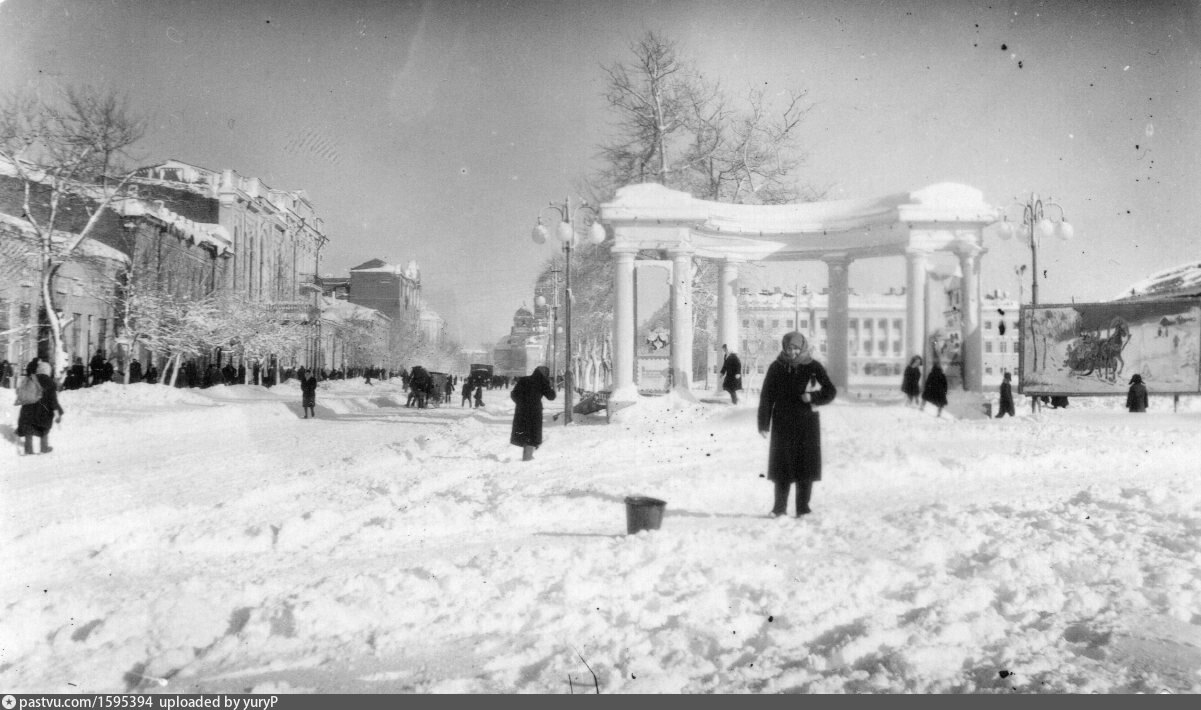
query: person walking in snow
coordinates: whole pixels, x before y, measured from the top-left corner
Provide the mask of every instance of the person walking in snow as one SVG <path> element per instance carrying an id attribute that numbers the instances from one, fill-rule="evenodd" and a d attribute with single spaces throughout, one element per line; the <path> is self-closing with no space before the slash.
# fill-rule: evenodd
<path id="1" fill-rule="evenodd" d="M 300 373 L 302 400 L 302 407 L 304 414 L 303 418 L 307 420 L 311 416 L 315 419 L 315 399 L 317 387 L 317 380 L 314 374 L 306 373 L 302 367 Z"/>
<path id="2" fill-rule="evenodd" d="M 815 408 L 832 402 L 838 392 L 823 365 L 812 358 L 808 342 L 801 333 L 794 331 L 783 336 L 781 353 L 769 367 L 762 386 L 757 418 L 758 430 L 762 437 L 770 439 L 767 477 L 774 483 L 775 493 L 771 515 L 777 517 L 786 514 L 790 486 L 796 484 L 796 515 L 800 517 L 811 512 L 810 505 L 813 482 L 821 480 L 820 417 Z"/>
<path id="3" fill-rule="evenodd" d="M 921 409 L 924 409 L 925 403 L 929 402 L 937 407 L 937 416 L 941 417 L 943 409 L 947 404 L 948 383 L 939 361 L 935 360 L 932 365 L 932 369 L 927 377 L 922 393 L 922 400 Z"/>
<path id="4" fill-rule="evenodd" d="M 477 382 L 475 386 L 474 400 L 474 408 L 484 408 L 483 395 L 483 386 L 482 382 Z"/>
<path id="5" fill-rule="evenodd" d="M 542 397 L 552 401 L 556 398 L 556 394 L 550 383 L 550 371 L 546 365 L 536 367 L 531 375 L 519 378 L 510 393 L 511 400 L 516 404 L 512 425 L 510 443 L 523 449 L 523 461 L 533 460 L 533 453 L 542 443 Z"/>
<path id="6" fill-rule="evenodd" d="M 901 389 L 906 396 L 908 406 L 917 406 L 920 404 L 922 368 L 923 361 L 921 356 L 915 355 L 911 359 L 903 374 L 903 379 Z"/>
<path id="7" fill-rule="evenodd" d="M 740 360 L 736 354 L 729 351 L 728 346 L 723 344 L 722 348 L 724 355 L 722 367 L 719 374 L 724 375 L 722 389 L 729 393 L 733 404 L 738 404 L 738 391 L 742 389 L 742 383 L 741 379 L 742 369 Z"/>
<path id="8" fill-rule="evenodd" d="M 40 440 L 40 454 L 48 454 L 53 450 L 49 444 L 48 435 L 55 421 L 60 422 L 64 411 L 57 398 L 57 389 L 51 374 L 50 363 L 36 358 L 26 367 L 26 376 L 36 379 L 42 390 L 40 399 L 34 403 L 22 405 L 19 412 L 16 433 L 17 437 L 24 437 L 24 455 L 33 455 L 33 437 L 37 436 Z"/>
<path id="9" fill-rule="evenodd" d="M 1140 374 L 1136 374 L 1131 377 L 1127 398 L 1126 407 L 1130 413 L 1143 413 L 1147 411 L 1148 405 L 1148 393 Z"/>
<path id="10" fill-rule="evenodd" d="M 465 380 L 461 390 L 461 407 L 470 405 L 472 396 L 472 384 L 470 379 Z"/>
<path id="11" fill-rule="evenodd" d="M 1012 417 L 1015 416 L 1015 406 L 1012 393 L 1011 377 L 1011 373 L 1005 372 L 1003 376 L 1003 380 L 1000 386 L 999 403 L 999 411 L 995 418 L 1002 418 L 1007 414 Z"/>

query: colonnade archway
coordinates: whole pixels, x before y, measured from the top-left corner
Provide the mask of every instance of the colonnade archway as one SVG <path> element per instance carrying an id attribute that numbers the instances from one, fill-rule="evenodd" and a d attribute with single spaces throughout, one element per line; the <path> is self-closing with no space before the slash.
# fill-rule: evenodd
<path id="1" fill-rule="evenodd" d="M 984 253 L 982 229 L 998 220 L 999 210 L 985 203 L 981 192 L 964 184 L 940 183 L 917 191 L 864 200 L 844 200 L 784 205 L 738 205 L 702 200 L 657 184 L 636 184 L 619 189 L 613 201 L 601 205 L 601 220 L 613 231 L 614 287 L 613 390 L 609 398 L 613 402 L 636 401 L 634 267 L 636 254 L 644 249 L 667 253 L 672 263 L 671 368 L 674 393 L 692 399 L 692 259 L 711 259 L 718 262 L 718 342 L 739 343 L 738 272 L 742 264 L 777 261 L 822 261 L 827 265 L 829 280 L 826 367 L 835 385 L 845 390 L 848 383 L 848 306 L 850 269 L 857 259 L 903 255 L 906 266 L 906 353 L 922 355 L 929 363 L 925 300 L 928 265 L 934 252 L 951 252 L 960 260 L 961 336 L 964 386 L 970 391 L 982 391 L 982 357 L 980 261 Z"/>

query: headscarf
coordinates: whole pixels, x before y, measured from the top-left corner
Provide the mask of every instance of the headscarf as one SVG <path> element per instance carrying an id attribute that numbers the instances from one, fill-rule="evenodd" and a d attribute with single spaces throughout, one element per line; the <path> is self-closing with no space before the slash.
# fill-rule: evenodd
<path id="1" fill-rule="evenodd" d="M 1130 381 L 1131 385 L 1139 383 L 1142 383 L 1142 379 L 1140 374 L 1134 374 Z"/>
<path id="2" fill-rule="evenodd" d="M 549 367 L 544 365 L 540 365 L 535 368 L 534 373 L 535 376 L 541 376 L 541 378 L 549 382 L 550 376 L 550 372 Z"/>
<path id="3" fill-rule="evenodd" d="M 807 340 L 804 335 L 796 331 L 791 331 L 783 336 L 782 341 L 782 351 L 780 356 L 783 361 L 791 365 L 801 364 L 807 362 L 811 359 L 810 350 Z M 790 345 L 795 345 L 801 347 L 801 352 L 794 358 L 789 353 L 788 349 Z"/>

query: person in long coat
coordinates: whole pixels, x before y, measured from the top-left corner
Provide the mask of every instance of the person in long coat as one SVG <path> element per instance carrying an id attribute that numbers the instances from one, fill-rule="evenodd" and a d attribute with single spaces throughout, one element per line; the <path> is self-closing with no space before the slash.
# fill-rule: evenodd
<path id="1" fill-rule="evenodd" d="M 533 460 L 533 453 L 542 443 L 542 397 L 552 401 L 556 398 L 556 394 L 550 382 L 550 372 L 548 366 L 537 366 L 531 375 L 519 378 L 510 393 L 511 400 L 516 404 L 512 425 L 510 443 L 523 449 L 523 461 Z"/>
<path id="2" fill-rule="evenodd" d="M 915 355 L 911 359 L 903 374 L 903 379 L 901 388 L 907 399 L 907 405 L 915 406 L 919 405 L 922 388 L 921 384 L 923 360 L 921 356 Z"/>
<path id="3" fill-rule="evenodd" d="M 1148 395 L 1146 387 L 1140 375 L 1136 374 L 1131 377 L 1126 404 L 1127 409 L 1132 413 L 1142 413 L 1147 411 L 1148 405 Z"/>
<path id="4" fill-rule="evenodd" d="M 41 360 L 34 360 L 27 365 L 26 374 L 37 379 L 42 389 L 42 395 L 38 402 L 21 406 L 19 414 L 16 435 L 24 438 L 24 454 L 33 455 L 33 436 L 40 438 L 40 453 L 47 454 L 53 450 L 48 441 L 48 436 L 55 420 L 60 422 L 64 411 L 58 401 L 56 386 L 51 376 L 51 367 L 49 363 Z"/>
<path id="5" fill-rule="evenodd" d="M 1012 392 L 1011 377 L 1011 373 L 1005 372 L 1003 376 L 1003 380 L 1000 386 L 999 403 L 999 411 L 995 418 L 1001 418 L 1007 414 L 1012 417 L 1015 416 L 1015 406 Z"/>
<path id="6" fill-rule="evenodd" d="M 937 407 L 937 414 L 940 418 L 942 411 L 947 405 L 948 382 L 939 362 L 935 359 L 922 392 L 922 403 L 921 407 L 923 410 L 927 401 Z"/>
<path id="7" fill-rule="evenodd" d="M 310 415 L 315 419 L 315 399 L 318 382 L 314 374 L 306 373 L 302 367 L 300 373 L 302 400 L 302 409 L 304 413 L 303 419 L 310 419 Z"/>
<path id="8" fill-rule="evenodd" d="M 815 408 L 830 403 L 838 392 L 822 364 L 812 358 L 808 342 L 802 334 L 794 331 L 783 336 L 782 352 L 769 367 L 763 382 L 758 411 L 758 430 L 763 437 L 770 439 L 767 477 L 775 484 L 775 497 L 771 515 L 780 516 L 786 513 L 789 488 L 796 482 L 796 513 L 798 517 L 809 514 L 813 481 L 821 480 L 820 418 Z"/>
<path id="9" fill-rule="evenodd" d="M 741 381 L 742 368 L 740 360 L 736 354 L 729 351 L 728 346 L 724 344 L 722 347 L 724 355 L 723 364 L 719 374 L 724 375 L 722 389 L 730 394 L 733 404 L 738 404 L 738 396 L 737 392 L 742 389 L 742 379 Z"/>

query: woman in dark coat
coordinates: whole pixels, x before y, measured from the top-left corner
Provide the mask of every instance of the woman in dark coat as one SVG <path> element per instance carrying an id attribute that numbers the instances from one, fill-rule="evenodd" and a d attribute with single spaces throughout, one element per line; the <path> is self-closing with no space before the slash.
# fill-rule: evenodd
<path id="1" fill-rule="evenodd" d="M 725 355 L 722 367 L 719 374 L 723 375 L 723 390 L 729 393 L 733 404 L 738 404 L 738 397 L 737 392 L 742 389 L 742 382 L 741 380 L 742 368 L 740 360 L 736 354 L 729 351 L 727 345 L 722 346 Z"/>
<path id="2" fill-rule="evenodd" d="M 55 421 L 61 422 L 61 417 L 64 412 L 57 398 L 56 386 L 50 375 L 51 368 L 48 362 L 35 360 L 29 363 L 26 374 L 37 379 L 42 389 L 42 396 L 38 402 L 21 406 L 19 414 L 16 435 L 24 438 L 24 454 L 29 455 L 34 453 L 32 440 L 35 435 L 40 438 L 40 453 L 46 454 L 52 451 L 48 441 L 48 435 Z"/>
<path id="3" fill-rule="evenodd" d="M 1127 409 L 1132 413 L 1142 413 L 1147 411 L 1148 405 L 1148 395 L 1146 387 L 1140 375 L 1136 374 L 1131 378 L 1126 405 Z"/>
<path id="4" fill-rule="evenodd" d="M 305 420 L 311 416 L 315 419 L 315 397 L 318 383 L 315 375 L 306 373 L 302 367 L 300 374 L 302 398 L 302 407 Z"/>
<path id="5" fill-rule="evenodd" d="M 758 412 L 758 431 L 766 438 L 770 435 L 768 477 L 776 485 L 772 516 L 780 516 L 786 513 L 789 490 L 792 483 L 796 483 L 796 515 L 800 517 L 811 512 L 809 505 L 813 482 L 821 479 L 820 419 L 815 407 L 827 404 L 835 398 L 837 391 L 823 365 L 812 358 L 807 341 L 801 333 L 793 331 L 784 336 L 782 352 L 769 367 L 763 382 Z"/>
<path id="6" fill-rule="evenodd" d="M 922 388 L 921 387 L 922 367 L 923 361 L 921 356 L 915 355 L 911 359 L 903 374 L 902 389 L 907 398 L 907 405 L 919 405 Z"/>
<path id="7" fill-rule="evenodd" d="M 1015 406 L 1012 393 L 1011 377 L 1011 373 L 1005 372 L 1003 376 L 1003 380 L 1000 386 L 999 405 L 999 411 L 995 418 L 1001 418 L 1007 414 L 1012 417 L 1015 416 Z"/>
<path id="8" fill-rule="evenodd" d="M 947 404 L 948 382 L 939 362 L 935 360 L 926 381 L 922 394 L 922 403 L 921 407 L 923 410 L 927 401 L 937 407 L 937 415 L 941 417 L 942 410 Z"/>
<path id="9" fill-rule="evenodd" d="M 523 461 L 533 460 L 533 451 L 542 444 L 542 397 L 552 401 L 556 398 L 556 394 L 550 383 L 548 366 L 538 366 L 531 375 L 519 378 L 510 393 L 511 398 L 516 404 L 512 426 L 510 443 L 523 449 Z"/>

